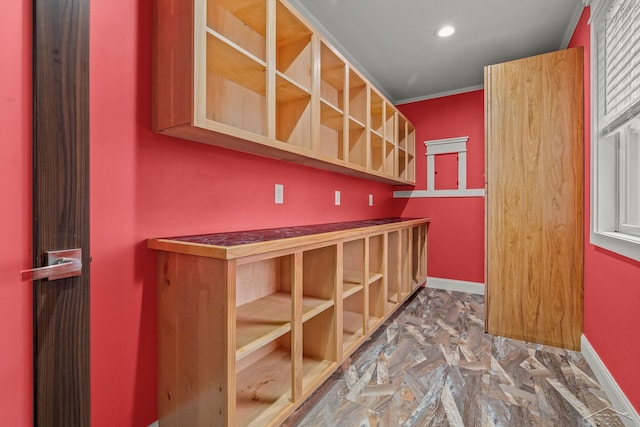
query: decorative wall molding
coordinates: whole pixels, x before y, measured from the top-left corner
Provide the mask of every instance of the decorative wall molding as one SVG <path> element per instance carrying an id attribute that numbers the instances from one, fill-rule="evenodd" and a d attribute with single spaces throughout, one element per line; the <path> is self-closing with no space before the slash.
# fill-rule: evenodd
<path id="1" fill-rule="evenodd" d="M 464 292 L 472 294 L 483 295 L 485 294 L 485 287 L 483 283 L 464 281 L 451 279 L 432 277 L 427 278 L 426 286 L 430 288 L 440 289 L 453 291 Z"/>
<path id="2" fill-rule="evenodd" d="M 451 138 L 425 141 L 427 164 L 426 168 L 427 182 L 427 186 L 426 190 L 403 191 L 394 191 L 394 198 L 420 198 L 443 197 L 484 197 L 485 193 L 485 189 L 467 189 L 466 155 L 467 151 L 466 146 L 469 136 Z M 458 189 L 435 190 L 435 156 L 442 154 L 458 154 L 458 173 L 457 175 Z"/>
<path id="3" fill-rule="evenodd" d="M 627 427 L 640 427 L 640 416 L 622 391 L 604 363 L 584 335 L 581 336 L 581 350 L 582 354 L 595 375 L 613 406 L 614 410 L 621 414 L 620 418 Z"/>
<path id="4" fill-rule="evenodd" d="M 463 190 L 431 190 L 433 191 L 426 190 L 394 191 L 393 194 L 394 198 L 422 198 L 445 197 L 485 197 L 485 189 L 465 189 Z"/>
<path id="5" fill-rule="evenodd" d="M 425 141 L 427 161 L 427 191 L 435 191 L 435 155 L 446 154 L 458 154 L 458 190 L 466 189 L 466 146 L 469 136 Z"/>

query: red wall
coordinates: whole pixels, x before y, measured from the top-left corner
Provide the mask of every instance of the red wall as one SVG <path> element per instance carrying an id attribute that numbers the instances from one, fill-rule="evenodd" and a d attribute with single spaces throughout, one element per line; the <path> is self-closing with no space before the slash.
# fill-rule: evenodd
<path id="1" fill-rule="evenodd" d="M 20 271 L 31 266 L 31 200 L 30 196 L 31 178 L 30 152 L 31 140 L 31 17 L 30 0 L 2 1 L 0 8 L 0 55 L 3 64 L 0 68 L 0 126 L 2 137 L 0 144 L 0 234 L 2 241 L 0 248 L 0 347 L 0 426 L 26 426 L 32 424 L 32 336 L 31 285 L 20 281 Z"/>
<path id="2" fill-rule="evenodd" d="M 145 239 L 154 237 L 382 217 L 400 214 L 400 208 L 394 209 L 391 186 L 248 155 L 151 133 L 151 30 L 152 0 L 92 1 L 91 10 L 91 248 L 93 258 L 91 286 L 91 338 L 92 426 L 146 426 L 156 419 L 156 253 L 145 248 Z M 284 184 L 284 205 L 274 205 L 274 183 Z M 341 190 L 342 206 L 334 206 L 334 190 Z M 368 207 L 368 193 L 374 194 L 374 207 Z"/>
<path id="3" fill-rule="evenodd" d="M 425 216 L 432 219 L 429 229 L 428 276 L 484 283 L 484 197 L 472 197 L 470 198 L 423 198 L 401 199 L 397 202 L 404 204 L 403 216 Z M 484 188 L 484 109 L 483 90 L 402 105 L 398 108 L 416 125 L 416 190 L 426 190 L 426 161 L 424 141 L 465 136 L 469 137 L 467 144 L 467 189 Z M 457 163 L 454 155 L 444 155 L 435 157 L 436 189 L 457 188 Z"/>
<path id="4" fill-rule="evenodd" d="M 483 198 L 393 200 L 388 186 L 156 135 L 150 131 L 151 0 L 97 2 L 91 4 L 91 219 L 92 245 L 91 314 L 92 426 L 146 426 L 156 419 L 155 256 L 143 243 L 149 237 L 214 231 L 336 221 L 397 215 L 430 216 L 433 220 L 429 233 L 429 276 L 483 282 Z M 3 342 L 0 359 L 0 425 L 31 425 L 31 287 L 19 281 L 18 271 L 30 266 L 30 1 L 2 2 L 0 29 L 3 62 L 12 66 L 0 67 L 0 118 L 4 135 L 0 153 L 1 201 L 0 228 L 5 244 L 0 247 L 0 338 Z M 634 328 L 640 321 L 640 313 L 634 303 L 640 300 L 640 265 L 587 244 L 585 250 L 585 334 L 636 408 L 640 408 L 639 372 L 640 336 Z M 482 90 L 465 94 L 405 105 L 400 108 L 417 126 L 418 189 L 425 189 L 424 140 L 468 135 L 468 188 L 483 187 L 483 121 Z M 588 44 L 588 31 L 584 16 L 571 44 Z M 273 184 L 285 184 L 285 205 L 273 205 Z M 333 206 L 333 190 L 342 190 L 342 206 Z M 367 194 L 375 194 L 375 207 L 367 207 Z M 588 192 L 585 208 L 588 213 Z"/>
<path id="5" fill-rule="evenodd" d="M 640 354 L 640 334 L 637 329 L 640 322 L 640 311 L 637 304 L 640 300 L 640 263 L 599 248 L 589 243 L 590 205 L 590 137 L 591 133 L 590 106 L 590 29 L 587 22 L 590 15 L 590 9 L 586 8 L 575 31 L 569 47 L 585 46 L 584 70 L 585 80 L 585 202 L 584 206 L 585 216 L 584 287 L 584 334 L 637 411 L 640 412 L 640 364 L 637 359 Z"/>

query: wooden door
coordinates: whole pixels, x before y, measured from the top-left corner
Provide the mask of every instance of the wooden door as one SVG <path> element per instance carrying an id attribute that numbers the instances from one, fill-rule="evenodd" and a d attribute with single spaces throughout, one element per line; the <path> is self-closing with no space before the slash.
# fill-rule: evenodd
<path id="1" fill-rule="evenodd" d="M 486 200 L 487 248 L 486 331 L 492 334 L 572 349 L 579 349 L 582 330 L 583 294 L 583 83 L 582 48 L 575 48 L 485 67 L 486 161 L 487 196 Z"/>
<path id="2" fill-rule="evenodd" d="M 34 344 L 34 426 L 88 426 L 90 422 L 89 357 L 89 98 L 89 55 L 89 0 L 33 0 L 33 240 L 34 268 L 43 267 L 46 251 L 82 249 L 82 272 L 81 276 L 52 280 L 37 280 L 33 282 Z"/>

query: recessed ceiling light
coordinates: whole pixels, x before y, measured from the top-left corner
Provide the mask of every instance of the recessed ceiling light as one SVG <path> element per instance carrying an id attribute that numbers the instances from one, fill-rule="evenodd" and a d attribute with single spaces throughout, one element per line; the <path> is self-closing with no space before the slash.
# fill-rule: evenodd
<path id="1" fill-rule="evenodd" d="M 454 27 L 450 25 L 445 25 L 438 30 L 437 33 L 438 36 L 443 38 L 451 36 L 455 31 Z"/>

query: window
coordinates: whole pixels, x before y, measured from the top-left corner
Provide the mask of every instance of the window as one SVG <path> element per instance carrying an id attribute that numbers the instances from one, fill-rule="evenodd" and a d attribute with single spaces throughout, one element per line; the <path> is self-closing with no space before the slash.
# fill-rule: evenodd
<path id="1" fill-rule="evenodd" d="M 619 156 L 618 160 L 619 174 L 618 180 L 619 184 L 619 198 L 620 202 L 619 206 L 617 231 L 637 236 L 640 236 L 640 126 L 640 116 L 634 120 L 624 129 L 618 133 L 618 148 Z"/>
<path id="2" fill-rule="evenodd" d="M 591 48 L 592 68 L 592 170 L 591 243 L 640 261 L 640 2 L 636 0 L 601 0 L 592 5 L 592 44 Z"/>

